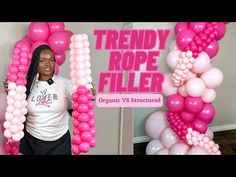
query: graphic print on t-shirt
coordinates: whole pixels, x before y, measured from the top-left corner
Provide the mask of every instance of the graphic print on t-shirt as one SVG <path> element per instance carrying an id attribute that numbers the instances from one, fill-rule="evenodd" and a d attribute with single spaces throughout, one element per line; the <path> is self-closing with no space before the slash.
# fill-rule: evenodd
<path id="1" fill-rule="evenodd" d="M 39 106 L 40 105 L 48 107 L 50 107 L 50 106 L 54 100 L 58 100 L 58 95 L 56 94 L 48 93 L 47 95 L 47 89 L 42 89 L 44 90 L 41 90 L 39 95 L 33 95 L 31 101 L 32 102 L 36 102 L 35 106 Z"/>

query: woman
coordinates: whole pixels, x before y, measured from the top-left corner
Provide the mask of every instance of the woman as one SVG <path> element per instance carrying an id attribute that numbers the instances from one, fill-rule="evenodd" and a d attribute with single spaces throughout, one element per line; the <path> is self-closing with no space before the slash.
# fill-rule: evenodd
<path id="1" fill-rule="evenodd" d="M 71 110 L 71 101 L 70 97 L 72 93 L 72 85 L 69 79 L 54 75 L 55 57 L 52 49 L 47 45 L 41 45 L 34 50 L 32 57 L 32 61 L 27 76 L 26 92 L 28 104 L 27 106 L 28 112 L 25 124 L 25 131 L 24 129 L 25 136 L 21 139 L 20 146 L 20 152 L 25 155 L 71 155 L 71 139 L 69 129 L 68 120 L 70 116 L 68 110 Z M 7 92 L 7 81 L 3 84 Z M 93 94 L 95 94 L 95 89 L 92 89 Z"/>

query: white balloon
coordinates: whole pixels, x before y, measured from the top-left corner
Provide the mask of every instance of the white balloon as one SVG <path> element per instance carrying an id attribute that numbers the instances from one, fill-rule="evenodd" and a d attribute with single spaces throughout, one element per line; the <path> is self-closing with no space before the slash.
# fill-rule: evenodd
<path id="1" fill-rule="evenodd" d="M 177 93 L 177 87 L 174 86 L 172 82 L 172 78 L 171 80 L 172 74 L 170 73 L 168 73 L 164 75 L 164 80 L 162 84 L 162 91 L 163 89 L 162 93 L 166 96 L 169 96 Z"/>
<path id="2" fill-rule="evenodd" d="M 193 97 L 198 97 L 202 96 L 203 92 L 204 94 L 205 88 L 206 87 L 204 81 L 201 80 L 203 79 L 197 78 L 193 78 L 189 80 L 188 80 L 186 84 L 186 88 L 185 86 L 187 94 Z"/>
<path id="3" fill-rule="evenodd" d="M 167 128 L 164 130 L 162 132 L 160 136 L 160 140 L 164 147 L 169 148 L 176 143 L 179 142 L 180 139 L 179 138 L 175 133 L 169 126 L 168 128 Z"/>
<path id="4" fill-rule="evenodd" d="M 211 61 L 208 55 L 209 54 L 204 53 L 206 52 L 201 52 L 195 60 L 194 60 L 191 71 L 194 73 L 198 74 L 203 73 L 210 69 L 212 67 L 211 65 Z"/>
<path id="5" fill-rule="evenodd" d="M 157 111 L 159 112 L 155 112 L 150 115 L 146 121 L 145 126 L 145 130 L 147 135 L 152 139 L 158 139 L 160 136 L 161 132 L 169 126 L 169 123 L 167 122 L 166 113 L 162 111 Z"/>
<path id="6" fill-rule="evenodd" d="M 165 148 L 163 148 L 159 150 L 154 154 L 159 155 L 169 155 L 169 149 Z"/>
<path id="7" fill-rule="evenodd" d="M 163 146 L 159 140 L 155 139 L 155 140 L 150 141 L 147 146 L 146 149 L 146 155 L 154 155 L 159 149 L 163 148 Z"/>
<path id="8" fill-rule="evenodd" d="M 193 146 L 187 153 L 187 155 L 210 155 L 210 153 L 206 150 L 208 149 L 203 148 L 205 147 Z"/>
<path id="9" fill-rule="evenodd" d="M 180 142 L 178 143 L 177 143 L 171 146 L 169 153 L 171 155 L 185 155 L 189 149 L 190 148 L 186 143 Z"/>
<path id="10" fill-rule="evenodd" d="M 178 92 L 181 96 L 186 97 L 188 96 L 188 93 L 187 93 L 185 84 L 183 85 L 178 88 Z"/>
<path id="11" fill-rule="evenodd" d="M 167 56 L 167 64 L 170 68 L 173 72 L 174 71 L 180 57 L 180 55 L 181 51 L 179 50 L 173 50 L 169 52 Z"/>
<path id="12" fill-rule="evenodd" d="M 210 103 L 214 101 L 216 97 L 216 93 L 214 89 L 207 89 L 206 87 L 205 92 L 204 90 L 202 97 L 201 95 L 202 100 L 206 103 Z"/>

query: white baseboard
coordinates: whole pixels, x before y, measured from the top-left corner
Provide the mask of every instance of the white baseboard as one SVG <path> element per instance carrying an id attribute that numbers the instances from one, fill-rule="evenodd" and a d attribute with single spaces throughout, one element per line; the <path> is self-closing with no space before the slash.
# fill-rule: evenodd
<path id="1" fill-rule="evenodd" d="M 229 124 L 225 125 L 213 126 L 209 127 L 211 131 L 212 130 L 214 132 L 216 132 L 230 130 L 236 129 L 236 124 Z M 134 137 L 133 142 L 134 144 L 138 143 L 142 143 L 150 141 L 150 138 L 147 136 L 140 136 L 138 137 Z"/>

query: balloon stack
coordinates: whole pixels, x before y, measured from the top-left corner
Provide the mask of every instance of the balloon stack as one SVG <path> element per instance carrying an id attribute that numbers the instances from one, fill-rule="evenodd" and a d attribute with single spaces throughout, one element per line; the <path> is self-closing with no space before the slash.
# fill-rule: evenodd
<path id="1" fill-rule="evenodd" d="M 176 41 L 173 41 L 170 47 L 170 51 L 167 56 L 167 63 L 173 73 L 168 73 L 164 75 L 163 90 L 163 94 L 167 97 L 166 106 L 168 110 L 167 113 L 162 111 L 152 114 L 148 119 L 145 126 L 146 133 L 152 140 L 148 145 L 146 149 L 146 154 L 199 154 L 220 155 L 221 153 L 218 146 L 213 140 L 213 133 L 207 126 L 213 121 L 215 114 L 215 109 L 212 103 L 216 97 L 216 93 L 214 89 L 222 83 L 223 77 L 221 70 L 212 66 L 213 61 L 219 49 L 218 41 L 223 38 L 226 31 L 226 24 L 222 22 L 181 22 L 176 24 L 174 30 L 176 37 Z"/>

